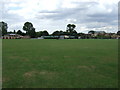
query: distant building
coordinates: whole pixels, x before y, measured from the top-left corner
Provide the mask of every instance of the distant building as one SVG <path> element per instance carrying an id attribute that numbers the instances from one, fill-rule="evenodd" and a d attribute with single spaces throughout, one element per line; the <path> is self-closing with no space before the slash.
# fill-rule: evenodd
<path id="1" fill-rule="evenodd" d="M 36 38 L 38 39 L 44 39 L 42 35 L 41 37 Z"/>
<path id="2" fill-rule="evenodd" d="M 65 39 L 65 37 L 66 36 L 62 35 L 58 38 L 61 39 Z"/>
<path id="3" fill-rule="evenodd" d="M 96 34 L 105 34 L 107 32 L 103 31 L 95 31 Z"/>
<path id="4" fill-rule="evenodd" d="M 92 36 L 103 35 L 107 33 L 104 31 L 89 31 L 88 34 L 91 34 Z"/>
<path id="5" fill-rule="evenodd" d="M 2 39 L 19 39 L 23 37 L 24 36 L 22 36 L 18 34 L 9 34 L 2 36 Z"/>
<path id="6" fill-rule="evenodd" d="M 76 37 L 74 36 L 62 35 L 58 36 L 43 36 L 37 38 L 39 39 L 76 39 Z"/>
<path id="7" fill-rule="evenodd" d="M 28 35 L 26 35 L 21 38 L 23 39 L 28 39 L 32 38 Z"/>
<path id="8" fill-rule="evenodd" d="M 95 31 L 94 34 L 94 36 L 96 36 L 100 34 L 103 35 L 107 32 L 103 31 Z"/>

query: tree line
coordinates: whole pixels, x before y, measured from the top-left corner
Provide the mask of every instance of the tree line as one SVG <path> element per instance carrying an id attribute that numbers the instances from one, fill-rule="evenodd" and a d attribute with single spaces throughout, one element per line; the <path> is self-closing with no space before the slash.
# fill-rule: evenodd
<path id="1" fill-rule="evenodd" d="M 16 33 L 15 29 L 12 33 L 12 31 L 9 32 L 7 31 L 8 27 L 7 23 L 6 23 L 2 21 L 1 23 L 0 21 L 1 26 L 1 30 L 0 31 L 2 31 L 2 36 L 6 35 L 7 34 L 14 33 L 15 34 L 24 35 L 22 36 L 28 35 L 32 38 L 43 36 L 47 36 L 51 35 L 55 36 L 66 35 L 73 35 L 73 36 L 77 35 L 77 34 L 76 30 L 74 30 L 76 26 L 77 25 L 72 24 L 68 24 L 67 26 L 67 30 L 65 31 L 61 31 L 63 30 L 58 31 L 58 30 L 53 32 L 52 34 L 49 34 L 47 30 L 41 31 L 36 32 L 34 27 L 32 23 L 30 22 L 25 22 L 23 28 L 23 30 L 27 33 L 25 33 L 20 30 L 19 29 Z"/>
<path id="2" fill-rule="evenodd" d="M 61 36 L 62 35 L 75 36 L 75 38 L 78 38 L 78 36 L 81 36 L 81 38 L 89 38 L 92 36 L 88 35 L 87 35 L 83 33 L 79 33 L 75 30 L 76 26 L 75 24 L 69 24 L 65 27 L 67 27 L 66 30 L 66 31 L 59 30 L 55 31 L 51 34 L 49 34 L 47 30 L 42 31 L 38 31 L 36 32 L 34 27 L 32 23 L 30 22 L 25 22 L 22 29 L 26 32 L 25 33 L 20 30 L 19 29 L 16 33 L 15 29 L 13 32 L 11 31 L 7 32 L 9 31 L 7 31 L 8 27 L 7 23 L 6 23 L 2 21 L 1 23 L 0 21 L 0 34 L 1 32 L 3 37 L 4 35 L 12 33 L 13 34 L 14 32 L 14 34 L 18 34 L 23 36 L 28 35 L 32 38 L 35 38 L 43 36 Z M 90 30 L 88 33 L 94 34 L 95 32 L 96 31 Z M 120 35 L 120 31 L 119 32 L 118 30 L 117 35 Z M 100 35 L 99 35 L 96 37 L 104 37 Z"/>

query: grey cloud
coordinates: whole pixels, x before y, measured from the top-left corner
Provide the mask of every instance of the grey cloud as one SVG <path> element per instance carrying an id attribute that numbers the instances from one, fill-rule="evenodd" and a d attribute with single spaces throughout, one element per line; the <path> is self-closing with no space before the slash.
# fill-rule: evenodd
<path id="1" fill-rule="evenodd" d="M 72 2 L 75 3 L 77 6 L 77 8 L 58 8 L 57 10 L 53 11 L 43 11 L 39 12 L 39 15 L 38 13 L 37 18 L 42 19 L 47 18 L 45 19 L 59 20 L 67 18 L 77 18 L 84 14 L 84 11 L 85 13 L 88 9 L 89 8 L 88 5 L 92 5 L 91 6 L 98 4 L 97 2 L 86 2 L 82 3 Z M 42 16 L 40 15 L 44 13 L 48 13 L 49 14 L 53 13 L 53 15 L 46 15 Z"/>
<path id="2" fill-rule="evenodd" d="M 90 13 L 87 13 L 88 9 L 89 9 L 88 5 L 90 5 L 90 7 L 99 4 L 96 2 L 84 2 L 82 3 L 72 2 L 77 4 L 77 8 L 59 8 L 58 12 L 57 10 L 55 11 L 45 11 L 39 12 L 38 16 L 36 17 L 40 19 L 45 19 L 58 20 L 72 18 L 77 19 L 77 23 L 82 23 L 94 21 L 99 21 L 103 22 L 103 21 L 105 17 L 103 17 L 100 15 L 99 14 L 97 15 L 90 15 Z M 48 15 L 47 15 L 41 16 L 43 15 L 40 15 L 44 13 L 48 13 Z M 101 17 L 100 21 L 98 18 Z M 53 13 L 52 15 L 50 14 Z M 99 17 L 97 16 L 99 15 Z"/>
<path id="3" fill-rule="evenodd" d="M 52 11 L 52 12 L 47 11 L 47 12 L 40 12 L 39 15 L 37 15 L 37 18 L 39 18 L 39 19 L 63 20 L 63 19 L 67 19 L 67 18 L 76 18 L 76 15 L 82 12 L 81 11 L 84 11 L 85 10 L 85 8 L 75 8 L 75 9 L 60 9 L 59 11 Z M 42 16 L 43 13 L 48 13 L 48 15 L 44 15 L 44 16 Z M 52 16 L 51 13 L 53 13 Z M 80 12 L 78 13 L 78 12 Z M 50 15 L 49 14 L 50 14 Z"/>
<path id="4" fill-rule="evenodd" d="M 88 17 L 86 20 L 86 21 L 91 22 L 100 22 L 112 24 L 111 22 L 113 22 L 113 21 L 118 19 L 118 18 L 117 14 L 118 16 L 117 12 L 110 12 L 112 13 L 100 14 L 95 13 L 97 14 L 91 14 L 87 15 Z"/>
<path id="5" fill-rule="evenodd" d="M 70 18 L 73 18 L 77 20 L 76 23 L 84 23 L 84 24 L 93 22 L 106 23 L 111 25 L 115 25 L 118 24 L 113 21 L 116 20 L 117 20 L 117 12 L 116 8 L 117 10 L 116 6 L 111 6 L 113 7 L 109 6 L 107 6 L 105 7 L 109 9 L 110 7 L 112 10 L 113 11 L 109 13 L 106 11 L 107 12 L 95 13 L 93 14 L 89 12 L 88 14 L 88 10 L 91 10 L 88 8 L 93 7 L 99 4 L 100 3 L 94 2 L 82 2 L 84 3 L 72 2 L 78 5 L 77 6 L 76 8 L 59 8 L 58 12 L 57 10 L 55 11 L 44 11 L 40 12 L 38 16 L 36 17 L 41 19 L 42 18 L 54 20 L 62 20 Z M 54 13 L 51 15 L 47 15 L 41 16 L 40 14 L 42 13 Z M 94 27 L 99 27 L 101 26 L 94 25 Z"/>
<path id="6" fill-rule="evenodd" d="M 98 13 L 97 12 L 93 13 L 94 11 L 94 7 L 95 7 L 100 4 L 97 2 L 80 2 L 80 3 L 72 1 L 74 2 L 72 3 L 78 6 L 75 8 L 63 8 L 59 6 L 56 10 L 52 11 L 48 11 L 46 10 L 38 12 L 38 13 L 35 18 L 33 21 L 32 19 L 33 23 L 37 18 L 37 21 L 45 20 L 49 20 L 52 22 L 49 24 L 53 23 L 55 23 L 53 24 L 57 26 L 57 24 L 61 24 L 63 22 L 66 23 L 67 21 L 67 19 L 76 19 L 76 21 L 72 20 L 70 21 L 76 24 L 81 24 L 86 25 L 86 27 L 91 29 L 94 28 L 99 28 L 101 27 L 101 23 L 104 23 L 102 24 L 103 26 L 106 25 L 104 26 L 111 25 L 117 25 L 117 22 L 114 21 L 117 21 L 118 17 L 117 16 L 117 6 L 115 5 L 106 5 L 105 8 L 108 9 L 112 9 L 112 12 L 108 13 L 106 10 L 106 12 L 102 12 Z M 25 21 L 24 17 L 23 17 L 18 14 L 11 14 L 7 12 L 9 11 L 4 11 L 3 15 L 2 15 L 5 21 L 7 21 L 9 23 L 14 24 L 18 22 L 23 22 Z M 39 23 L 37 22 L 36 22 L 37 24 Z M 99 12 L 99 7 L 98 10 Z M 59 27 L 61 26 L 64 27 L 61 25 Z M 92 6 L 92 10 L 91 8 Z M 97 25 L 96 23 L 97 21 Z M 47 25 L 46 26 L 47 28 Z"/>

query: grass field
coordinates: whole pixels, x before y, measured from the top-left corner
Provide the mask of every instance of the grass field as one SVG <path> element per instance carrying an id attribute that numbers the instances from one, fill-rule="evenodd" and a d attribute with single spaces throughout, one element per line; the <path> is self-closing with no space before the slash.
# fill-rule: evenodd
<path id="1" fill-rule="evenodd" d="M 117 49 L 118 51 L 118 45 L 117 47 L 118 41 L 116 40 L 91 40 L 93 39 L 85 40 L 87 39 L 81 40 L 42 40 L 32 39 L 24 40 L 20 39 L 22 40 L 3 40 L 3 49 L 2 53 L 3 59 L 3 88 L 116 88 L 118 83 L 118 54 Z"/>

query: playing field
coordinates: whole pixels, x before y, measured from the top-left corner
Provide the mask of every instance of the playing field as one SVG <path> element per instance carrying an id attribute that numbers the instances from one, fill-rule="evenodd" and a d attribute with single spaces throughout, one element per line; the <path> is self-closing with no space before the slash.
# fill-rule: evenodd
<path id="1" fill-rule="evenodd" d="M 90 39 L 76 40 L 42 40 L 32 39 L 24 40 L 20 39 L 18 40 L 3 40 L 2 49 L 3 49 L 2 53 L 3 71 L 3 88 L 113 88 L 117 87 L 118 81 L 118 50 L 118 41 L 116 40 L 98 40 L 100 39 L 94 40 Z"/>

